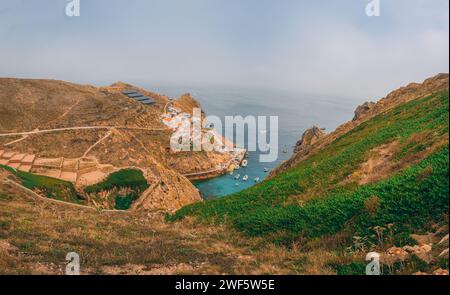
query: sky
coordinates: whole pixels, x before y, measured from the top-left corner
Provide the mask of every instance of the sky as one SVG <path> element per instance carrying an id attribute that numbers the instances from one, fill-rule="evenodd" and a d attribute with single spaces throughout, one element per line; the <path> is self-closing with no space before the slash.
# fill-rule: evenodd
<path id="1" fill-rule="evenodd" d="M 143 85 L 154 85 L 243 87 L 263 89 L 277 89 L 299 93 L 349 98 L 359 101 L 382 97 L 392 90 L 411 82 L 419 82 L 438 73 L 449 71 L 449 0 L 380 0 L 380 16 L 370 17 L 366 15 L 366 5 L 372 0 L 80 0 L 80 17 L 68 17 L 64 11 L 69 0 L 0 0 L 0 77 L 47 78 L 97 85 L 108 85 L 118 80 Z"/>

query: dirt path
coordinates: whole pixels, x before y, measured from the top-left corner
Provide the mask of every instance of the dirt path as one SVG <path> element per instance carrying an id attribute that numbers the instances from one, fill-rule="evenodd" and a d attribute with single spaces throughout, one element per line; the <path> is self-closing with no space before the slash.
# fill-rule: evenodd
<path id="1" fill-rule="evenodd" d="M 54 120 L 58 120 L 65 117 L 66 115 L 70 113 L 73 108 L 79 104 L 82 100 L 78 100 L 77 102 L 72 105 L 60 116 L 56 119 Z"/>
<path id="2" fill-rule="evenodd" d="M 63 118 L 70 113 L 73 109 L 75 107 L 82 101 L 86 100 L 84 99 L 80 99 L 66 109 L 62 114 L 55 118 L 49 121 L 45 122 L 43 122 L 36 127 L 36 130 L 38 130 L 42 127 L 45 126 L 49 126 L 51 123 L 56 122 L 61 119 Z"/>
<path id="3" fill-rule="evenodd" d="M 5 144 L 4 145 L 4 146 L 8 146 L 19 142 L 24 140 L 28 138 L 29 135 L 23 135 L 21 138 L 14 140 Z"/>
<path id="4" fill-rule="evenodd" d="M 86 157 L 91 150 L 96 146 L 109 137 L 112 133 L 113 128 L 109 130 L 108 131 L 105 136 L 104 136 L 101 138 L 87 149 L 81 158 L 82 158 Z"/>
<path id="5" fill-rule="evenodd" d="M 118 129 L 131 130 L 154 131 L 164 131 L 168 129 L 164 128 L 151 128 L 137 127 L 115 126 L 80 126 L 78 127 L 73 127 L 59 128 L 43 130 L 35 130 L 31 131 L 23 132 L 8 133 L 0 134 L 0 137 L 17 136 L 23 136 L 28 135 L 48 133 L 57 132 L 77 130 L 87 130 L 104 129 L 102 130 L 109 129 Z"/>

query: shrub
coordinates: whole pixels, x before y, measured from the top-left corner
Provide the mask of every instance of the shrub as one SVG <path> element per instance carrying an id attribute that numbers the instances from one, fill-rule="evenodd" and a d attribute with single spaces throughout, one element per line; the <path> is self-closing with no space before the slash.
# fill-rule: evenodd
<path id="1" fill-rule="evenodd" d="M 95 193 L 116 188 L 130 188 L 135 189 L 140 191 L 144 191 L 148 186 L 148 184 L 141 170 L 133 169 L 123 169 L 109 175 L 105 180 L 100 183 L 89 186 L 83 190 L 87 193 Z"/>
<path id="2" fill-rule="evenodd" d="M 123 169 L 109 175 L 103 182 L 89 186 L 84 189 L 86 193 L 94 194 L 98 193 L 102 191 L 113 191 L 112 199 L 114 203 L 109 205 L 118 210 L 125 210 L 129 209 L 134 201 L 139 198 L 139 195 L 148 188 L 148 184 L 141 170 L 133 169 Z M 125 195 L 119 195 L 118 190 L 124 188 L 131 190 L 132 191 Z"/>

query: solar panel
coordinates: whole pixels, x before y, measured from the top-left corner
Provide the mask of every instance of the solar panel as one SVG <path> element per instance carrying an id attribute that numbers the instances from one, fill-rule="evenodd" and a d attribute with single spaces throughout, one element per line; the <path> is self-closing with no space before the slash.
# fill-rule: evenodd
<path id="1" fill-rule="evenodd" d="M 128 97 L 133 98 L 145 96 L 144 95 L 139 93 L 135 93 L 133 94 L 129 94 Z"/>
<path id="2" fill-rule="evenodd" d="M 139 92 L 132 90 L 126 90 L 122 92 L 122 94 L 127 95 L 131 94 L 135 94 Z"/>
<path id="3" fill-rule="evenodd" d="M 138 101 L 150 100 L 150 97 L 146 96 L 142 96 L 140 97 L 133 98 Z"/>
<path id="4" fill-rule="evenodd" d="M 146 104 L 148 105 L 156 103 L 152 100 L 148 99 L 147 100 L 141 101 L 141 103 Z"/>

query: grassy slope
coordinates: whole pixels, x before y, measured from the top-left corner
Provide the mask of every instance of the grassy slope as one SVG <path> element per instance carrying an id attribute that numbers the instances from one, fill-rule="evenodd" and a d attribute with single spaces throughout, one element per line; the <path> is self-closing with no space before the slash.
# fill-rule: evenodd
<path id="1" fill-rule="evenodd" d="M 402 147 L 395 158 L 399 161 L 431 146 L 436 139 L 448 133 L 448 92 L 441 92 L 428 97 L 412 101 L 373 118 L 341 137 L 321 151 L 282 174 L 247 190 L 227 197 L 186 206 L 167 219 L 176 220 L 188 215 L 193 215 L 206 222 L 227 220 L 236 228 L 250 235 L 273 235 L 285 242 L 295 237 L 318 237 L 339 232 L 350 224 L 361 234 L 369 234 L 369 229 L 374 226 L 395 223 L 395 231 L 402 234 L 396 235 L 399 240 L 412 230 L 417 229 L 441 218 L 448 212 L 448 144 L 421 162 L 392 176 L 388 179 L 374 184 L 359 186 L 355 183 L 343 184 L 345 179 L 369 158 L 371 150 L 383 144 L 398 140 Z M 295 195 L 307 196 L 310 201 L 304 206 L 290 204 L 289 198 Z M 422 133 L 431 134 L 431 139 L 419 143 L 409 140 L 413 136 Z M 370 214 L 365 211 L 370 199 L 375 200 L 377 209 Z"/>
<path id="2" fill-rule="evenodd" d="M 42 192 L 46 197 L 63 201 L 76 203 L 79 204 L 84 204 L 87 202 L 81 198 L 76 191 L 72 183 L 65 181 L 45 176 L 37 175 L 17 170 L 4 165 L 0 165 L 0 169 L 6 170 L 12 173 L 21 180 L 22 185 L 29 189 L 34 190 L 38 190 Z"/>

